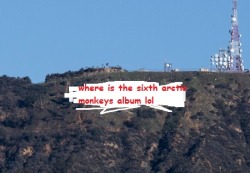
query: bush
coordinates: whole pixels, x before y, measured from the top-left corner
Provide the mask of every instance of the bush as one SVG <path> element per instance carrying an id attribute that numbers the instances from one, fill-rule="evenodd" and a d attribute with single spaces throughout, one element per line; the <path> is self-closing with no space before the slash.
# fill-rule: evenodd
<path id="1" fill-rule="evenodd" d="M 189 97 L 193 96 L 197 91 L 197 89 L 193 87 L 189 88 L 188 88 L 186 92 L 186 96 Z"/>
<path id="2" fill-rule="evenodd" d="M 186 79 L 184 80 L 188 82 L 192 80 L 192 78 L 186 78 Z"/>
<path id="3" fill-rule="evenodd" d="M 144 108 L 141 108 L 137 109 L 137 116 L 140 118 L 155 118 L 156 114 L 155 116 L 155 111 L 143 109 Z"/>
<path id="4" fill-rule="evenodd" d="M 223 83 L 215 85 L 215 88 L 228 89 L 229 89 L 229 85 L 225 83 Z"/>

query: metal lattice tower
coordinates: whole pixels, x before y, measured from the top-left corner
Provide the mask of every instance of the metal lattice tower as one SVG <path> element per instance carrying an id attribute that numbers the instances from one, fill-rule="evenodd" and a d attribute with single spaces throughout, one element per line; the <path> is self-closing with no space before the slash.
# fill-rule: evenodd
<path id="1" fill-rule="evenodd" d="M 230 57 L 231 61 L 230 66 L 230 71 L 240 72 L 244 71 L 244 69 L 242 57 L 242 52 L 240 40 L 241 35 L 239 34 L 238 21 L 238 13 L 237 6 L 238 0 L 233 0 L 233 13 L 231 17 L 232 17 L 232 26 L 230 31 L 229 31 L 231 35 L 230 45 L 228 47 Z"/>
<path id="2" fill-rule="evenodd" d="M 215 66 L 218 71 L 233 72 L 243 72 L 244 70 L 243 62 L 242 57 L 242 52 L 240 40 L 241 35 L 239 34 L 238 23 L 238 10 L 237 8 L 238 0 L 233 0 L 233 13 L 231 16 L 231 20 L 232 26 L 230 30 L 229 31 L 231 35 L 231 39 L 229 43 L 228 49 L 220 49 L 219 54 L 215 54 L 215 55 L 211 57 L 211 62 L 213 66 Z"/>

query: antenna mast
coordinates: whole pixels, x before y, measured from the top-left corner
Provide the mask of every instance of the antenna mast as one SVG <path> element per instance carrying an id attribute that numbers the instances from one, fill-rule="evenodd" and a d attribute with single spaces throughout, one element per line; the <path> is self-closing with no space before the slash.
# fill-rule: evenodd
<path id="1" fill-rule="evenodd" d="M 240 40 L 241 35 L 239 34 L 238 21 L 238 0 L 233 0 L 233 13 L 231 17 L 232 26 L 230 31 L 229 31 L 231 35 L 230 45 L 228 47 L 230 57 L 231 61 L 230 67 L 230 71 L 240 72 L 244 71 L 244 69 L 242 57 L 242 52 Z"/>
<path id="2" fill-rule="evenodd" d="M 227 50 L 225 49 L 220 49 L 219 54 L 215 54 L 215 55 L 211 57 L 211 61 L 212 65 L 214 65 L 218 71 L 231 72 L 243 72 L 244 70 L 243 62 L 242 57 L 242 52 L 240 40 L 241 35 L 239 34 L 238 23 L 238 9 L 237 4 L 238 6 L 238 0 L 233 0 L 233 13 L 231 16 L 231 20 L 232 26 L 230 30 L 229 31 L 231 35 L 231 39 L 229 42 L 229 47 L 228 45 Z"/>

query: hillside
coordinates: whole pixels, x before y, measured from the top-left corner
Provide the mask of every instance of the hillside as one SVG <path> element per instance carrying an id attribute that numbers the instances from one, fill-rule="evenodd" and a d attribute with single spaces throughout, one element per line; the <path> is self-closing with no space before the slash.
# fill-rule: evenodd
<path id="1" fill-rule="evenodd" d="M 127 72 L 119 68 L 114 68 L 110 70 L 97 69 L 76 71 L 62 74 L 48 75 L 45 83 L 37 84 L 32 84 L 29 78 L 14 78 L 6 76 L 0 77 L 0 172 L 19 172 L 28 173 L 39 172 L 43 173 L 56 172 L 101 172 L 105 173 L 116 172 L 129 172 L 143 173 L 147 172 L 158 173 L 185 172 L 189 173 L 208 172 L 250 172 L 250 74 L 244 74 L 199 72 Z M 170 108 L 173 112 L 169 113 L 142 106 L 141 108 L 100 115 L 100 110 L 84 111 L 76 111 L 75 109 L 78 105 L 70 103 L 63 97 L 69 85 L 82 85 L 86 83 L 95 83 L 111 81 L 139 81 L 158 82 L 163 85 L 172 82 L 183 82 L 187 89 L 187 99 L 184 108 Z"/>

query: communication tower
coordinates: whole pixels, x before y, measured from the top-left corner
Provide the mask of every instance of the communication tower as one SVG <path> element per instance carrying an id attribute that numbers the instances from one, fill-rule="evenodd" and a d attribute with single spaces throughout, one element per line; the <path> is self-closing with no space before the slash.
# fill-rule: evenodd
<path id="1" fill-rule="evenodd" d="M 238 72 L 243 72 L 244 70 L 243 62 L 242 57 L 242 52 L 240 39 L 241 35 L 239 34 L 238 19 L 238 0 L 233 0 L 233 13 L 231 16 L 231 20 L 232 26 L 229 32 L 231 35 L 231 39 L 227 48 L 227 50 L 225 49 L 220 49 L 219 54 L 215 54 L 215 55 L 211 57 L 211 64 L 219 71 Z"/>

